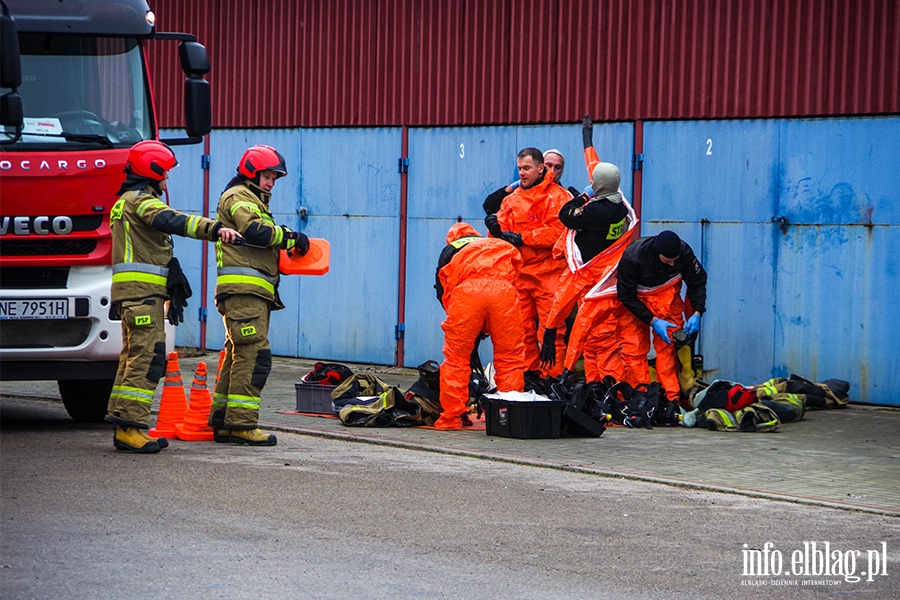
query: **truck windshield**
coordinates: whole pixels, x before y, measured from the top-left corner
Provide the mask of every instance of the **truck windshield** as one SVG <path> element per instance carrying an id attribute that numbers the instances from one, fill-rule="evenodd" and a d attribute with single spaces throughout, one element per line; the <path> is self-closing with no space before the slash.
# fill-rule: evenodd
<path id="1" fill-rule="evenodd" d="M 18 91 L 22 98 L 25 119 L 22 138 L 16 145 L 21 149 L 44 150 L 50 144 L 68 146 L 102 145 L 108 147 L 128 147 L 141 140 L 152 139 L 153 123 L 147 83 L 139 43 L 134 39 L 25 34 L 20 37 L 22 84 Z M 13 134 L 13 129 L 8 127 L 3 130 L 9 140 Z"/>

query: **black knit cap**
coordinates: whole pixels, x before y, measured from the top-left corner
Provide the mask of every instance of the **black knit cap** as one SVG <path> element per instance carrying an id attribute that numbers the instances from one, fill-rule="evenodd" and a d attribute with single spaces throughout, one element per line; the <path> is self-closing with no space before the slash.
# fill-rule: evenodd
<path id="1" fill-rule="evenodd" d="M 672 259 L 679 257 L 681 253 L 681 241 L 677 234 L 671 231 L 667 230 L 657 235 L 653 243 L 653 251 L 667 258 Z"/>

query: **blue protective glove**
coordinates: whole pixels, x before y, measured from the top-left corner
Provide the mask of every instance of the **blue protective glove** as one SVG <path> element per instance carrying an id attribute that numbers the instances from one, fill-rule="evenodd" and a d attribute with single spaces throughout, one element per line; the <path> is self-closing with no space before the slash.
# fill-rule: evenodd
<path id="1" fill-rule="evenodd" d="M 667 344 L 671 344 L 671 339 L 668 332 L 669 329 L 677 329 L 677 325 L 667 321 L 655 317 L 651 323 L 651 326 L 656 336 L 664 340 Z"/>
<path id="2" fill-rule="evenodd" d="M 700 320 L 700 315 L 694 313 L 688 320 L 684 327 L 685 334 L 689 335 L 693 334 L 699 330 Z"/>

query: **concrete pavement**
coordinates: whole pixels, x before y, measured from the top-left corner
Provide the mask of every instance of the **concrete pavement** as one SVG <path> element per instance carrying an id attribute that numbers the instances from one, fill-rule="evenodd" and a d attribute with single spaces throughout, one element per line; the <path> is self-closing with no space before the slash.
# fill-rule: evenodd
<path id="1" fill-rule="evenodd" d="M 778 500 L 900 517 L 900 410 L 854 405 L 842 410 L 808 411 L 801 421 L 784 425 L 772 433 L 728 433 L 678 427 L 637 430 L 609 426 L 600 438 L 568 438 L 527 440 L 487 436 L 483 427 L 449 432 L 425 428 L 359 428 L 343 426 L 338 419 L 296 413 L 295 383 L 313 368 L 314 360 L 273 357 L 273 369 L 262 395 L 260 425 L 268 429 L 374 444 L 402 447 L 642 481 Z M 346 363 L 356 373 L 370 373 L 405 391 L 419 377 L 415 369 Z M 180 366 L 185 389 L 188 395 L 194 371 L 201 360 L 207 364 L 212 389 L 219 353 L 181 349 Z M 3 382 L 0 392 L 7 395 L 59 397 L 55 382 Z M 163 386 L 161 381 L 155 397 L 154 412 L 158 408 Z"/>
<path id="2" fill-rule="evenodd" d="M 312 369 L 313 360 L 274 357 L 272 372 L 263 393 L 260 422 L 266 428 L 361 442 L 404 447 L 658 483 L 895 516 L 900 516 L 900 417 L 899 410 L 856 406 L 841 410 L 807 412 L 802 421 L 784 425 L 772 433 L 728 433 L 678 427 L 643 430 L 609 427 L 600 438 L 571 438 L 526 440 L 488 436 L 483 429 L 446 432 L 427 428 L 358 428 L 343 426 L 338 419 L 296 414 L 295 382 Z M 345 363 L 356 373 L 370 373 L 405 391 L 418 377 L 415 369 Z M 217 351 L 179 358 L 184 386 L 189 390 L 192 373 L 200 359 L 208 364 L 211 388 L 218 357 Z M 157 390 L 157 402 L 163 388 Z"/>

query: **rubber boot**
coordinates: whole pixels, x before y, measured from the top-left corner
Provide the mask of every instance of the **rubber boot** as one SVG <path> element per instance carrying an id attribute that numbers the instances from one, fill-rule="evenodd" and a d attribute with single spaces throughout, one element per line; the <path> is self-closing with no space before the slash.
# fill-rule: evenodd
<path id="1" fill-rule="evenodd" d="M 277 437 L 273 434 L 267 434 L 258 428 L 253 429 L 234 429 L 230 430 L 230 439 L 231 443 L 240 444 L 247 444 L 253 446 L 275 446 L 277 442 Z"/>
<path id="2" fill-rule="evenodd" d="M 156 453 L 160 451 L 162 447 L 158 441 L 152 441 L 143 429 L 131 427 L 125 428 L 118 426 L 115 428 L 114 441 L 114 445 L 117 450 L 128 451 L 138 453 Z"/>
<path id="3" fill-rule="evenodd" d="M 151 437 L 145 429 L 138 429 L 140 435 L 148 441 L 158 443 L 160 449 L 166 448 L 170 445 L 165 437 L 156 437 L 158 438 Z"/>
<path id="4" fill-rule="evenodd" d="M 226 429 L 213 429 L 213 438 L 215 442 L 220 443 L 230 443 L 230 430 Z"/>

